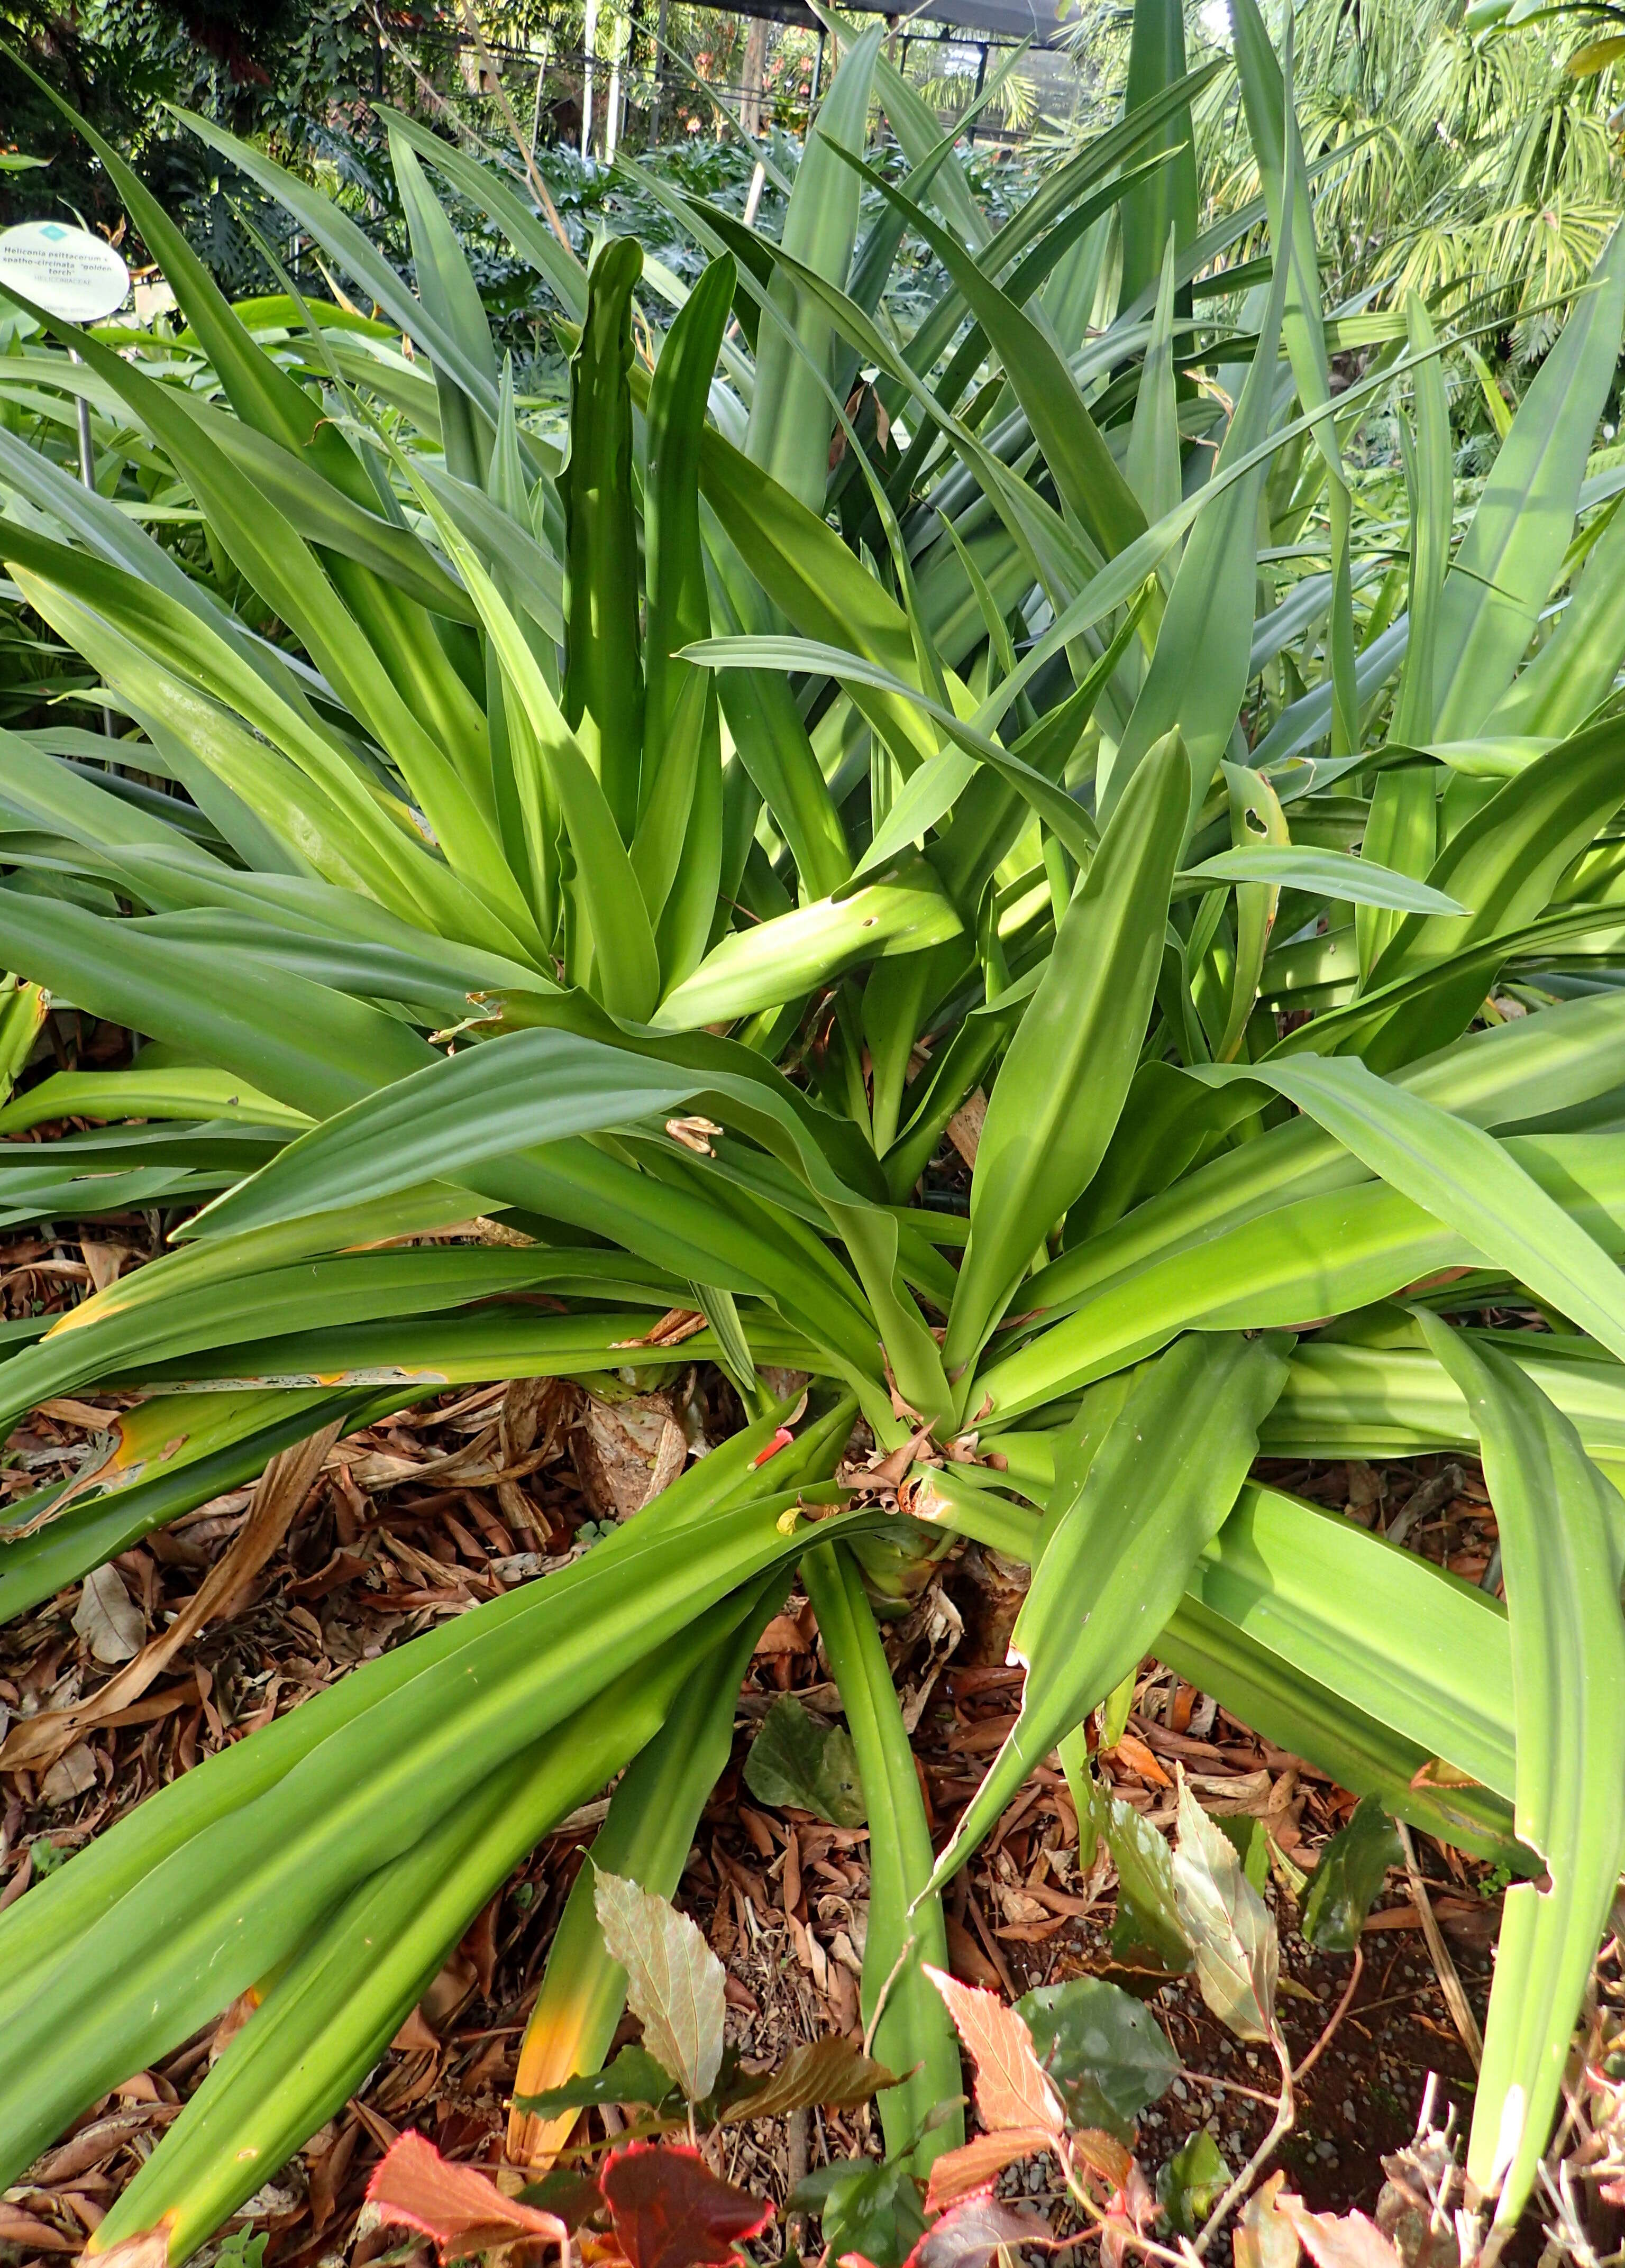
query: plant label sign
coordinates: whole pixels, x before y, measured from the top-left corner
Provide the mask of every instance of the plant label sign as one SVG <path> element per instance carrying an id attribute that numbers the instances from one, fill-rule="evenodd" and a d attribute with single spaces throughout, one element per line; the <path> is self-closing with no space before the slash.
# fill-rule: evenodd
<path id="1" fill-rule="evenodd" d="M 116 251 L 104 239 L 80 228 L 48 220 L 25 224 L 0 233 L 0 281 L 50 314 L 81 324 L 92 323 L 111 314 L 122 306 L 129 290 L 129 269 Z"/>

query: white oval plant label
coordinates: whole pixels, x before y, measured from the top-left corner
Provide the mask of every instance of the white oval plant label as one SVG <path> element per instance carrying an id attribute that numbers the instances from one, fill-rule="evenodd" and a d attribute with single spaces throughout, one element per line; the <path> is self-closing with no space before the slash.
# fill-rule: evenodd
<path id="1" fill-rule="evenodd" d="M 104 239 L 78 227 L 48 220 L 26 223 L 0 234 L 0 280 L 48 313 L 82 324 L 95 322 L 121 307 L 129 290 L 129 270 L 119 254 Z"/>

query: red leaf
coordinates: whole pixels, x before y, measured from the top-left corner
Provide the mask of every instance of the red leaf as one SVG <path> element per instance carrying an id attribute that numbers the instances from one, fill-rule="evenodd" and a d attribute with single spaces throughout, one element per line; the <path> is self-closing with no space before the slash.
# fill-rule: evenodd
<path id="1" fill-rule="evenodd" d="M 1053 2138 L 1060 2135 L 1064 2124 L 1060 2103 L 1038 2061 L 1030 2035 L 1022 2018 L 989 1992 L 965 1984 L 929 1964 L 921 1964 L 944 2000 L 977 2069 L 976 2109 L 988 2131 L 1042 2128 Z"/>
<path id="2" fill-rule="evenodd" d="M 1276 2198 L 1275 2211 L 1289 2221 L 1317 2268 L 1400 2268 L 1400 2257 L 1392 2243 L 1368 2218 L 1355 2210 L 1342 2217 L 1311 2212 L 1297 2196 L 1284 2194 Z"/>
<path id="3" fill-rule="evenodd" d="M 1155 2224 L 1158 2210 L 1155 2197 L 1138 2162 L 1130 2158 L 1126 2181 L 1109 2202 L 1101 2237 L 1101 2268 L 1122 2268 L 1128 2257 L 1140 2257 L 1140 2249 L 1131 2242 L 1135 2235 L 1143 2238 Z"/>
<path id="4" fill-rule="evenodd" d="M 1016 2211 L 987 2193 L 970 2198 L 942 2215 L 919 2240 L 905 2268 L 979 2268 L 1001 2246 L 1046 2246 L 1054 2241 L 1047 2223 Z"/>
<path id="5" fill-rule="evenodd" d="M 696 2263 L 734 2268 L 735 2243 L 757 2235 L 772 2216 L 772 2207 L 713 2176 L 696 2150 L 635 2143 L 610 2156 L 599 2182 L 611 2214 L 616 2240 L 632 2268 L 696 2268 Z"/>
<path id="6" fill-rule="evenodd" d="M 1070 2140 L 1075 2156 L 1106 2183 L 1113 2193 L 1122 2193 L 1127 2186 L 1134 2162 L 1130 2153 L 1115 2137 L 1097 2128 L 1084 2128 L 1075 2131 Z"/>
<path id="7" fill-rule="evenodd" d="M 434 2242 L 444 2258 L 457 2258 L 528 2238 L 541 2238 L 567 2251 L 568 2235 L 558 2217 L 505 2197 L 492 2182 L 472 2168 L 448 2161 L 420 2134 L 408 2131 L 394 2143 L 369 2181 L 366 2197 L 384 2221 L 410 2228 Z"/>
<path id="8" fill-rule="evenodd" d="M 1283 2171 L 1276 2171 L 1248 2201 L 1233 2232 L 1232 2245 L 1235 2268 L 1296 2268 L 1299 2253 L 1299 2240 L 1289 2213 L 1276 2211 L 1276 2202 L 1287 2179 Z"/>
<path id="9" fill-rule="evenodd" d="M 973 2138 L 971 2141 L 940 2156 L 931 2167 L 926 2201 L 927 2213 L 934 2213 L 989 2184 L 1006 2166 L 1026 2155 L 1041 2154 L 1051 2146 L 1053 2138 L 1048 2128 L 1007 2129 Z"/>

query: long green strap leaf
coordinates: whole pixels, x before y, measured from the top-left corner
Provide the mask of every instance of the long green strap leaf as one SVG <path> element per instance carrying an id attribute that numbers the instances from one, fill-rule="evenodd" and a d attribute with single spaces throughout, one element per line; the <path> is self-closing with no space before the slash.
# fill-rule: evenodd
<path id="1" fill-rule="evenodd" d="M 970 1369 L 1045 1236 L 1087 1185 L 1114 1130 L 1138 1057 L 1161 959 L 1170 889 L 1188 807 L 1190 770 L 1179 737 L 1171 733 L 1149 755 L 1131 783 L 1060 924 L 1053 953 L 1006 1057 L 988 1106 L 972 1188 L 971 1235 L 948 1326 L 943 1361 L 968 1393 Z"/>
<path id="2" fill-rule="evenodd" d="M 1477 734 L 1514 676 L 1568 548 L 1594 430 L 1614 373 L 1625 316 L 1625 227 L 1615 227 L 1593 270 L 1591 288 L 1579 298 L 1566 326 L 1525 395 L 1444 586 L 1440 602 L 1436 677 L 1435 736 L 1450 740 Z"/>
<path id="3" fill-rule="evenodd" d="M 853 1737 L 869 1825 L 870 1905 L 861 2001 L 865 2021 L 872 2021 L 883 1989 L 890 1988 L 873 2044 L 880 2060 L 905 2077 L 879 2098 L 889 2152 L 906 2148 L 937 2107 L 952 2104 L 960 2091 L 957 2043 L 940 1997 L 920 1970 L 923 1962 L 942 1968 L 947 1961 L 946 1927 L 940 1897 L 929 1885 L 933 1847 L 912 1754 L 890 1670 L 857 1562 L 844 1544 L 818 1543 L 802 1556 L 801 1571 Z M 938 2155 L 964 2140 L 964 2117 L 956 2108 L 921 2138 L 909 2162 L 922 2175 Z"/>
<path id="4" fill-rule="evenodd" d="M 902 212 L 942 261 L 993 347 L 1037 438 L 1062 499 L 1109 559 L 1145 533 L 1145 516 L 1100 433 L 1067 367 L 1042 329 L 995 284 L 952 235 L 874 170 L 850 156 L 846 160 L 870 187 Z"/>
<path id="5" fill-rule="evenodd" d="M 1423 746 L 1436 738 L 1437 644 L 1441 601 L 1449 563 L 1454 500 L 1454 467 L 1448 401 L 1441 363 L 1430 351 L 1437 342 L 1434 328 L 1421 297 L 1411 291 L 1405 303 L 1407 338 L 1417 360 L 1413 379 L 1416 431 L 1413 443 L 1401 418 L 1412 528 L 1408 582 L 1409 632 L 1392 718 L 1390 739 L 1409 747 Z"/>
<path id="6" fill-rule="evenodd" d="M 1474 909 L 1466 917 L 1415 914 L 1402 919 L 1372 971 L 1373 985 L 1390 983 L 1424 971 L 1432 964 L 1523 928 L 1544 912 L 1568 867 L 1625 800 L 1625 723 L 1610 718 L 1559 744 L 1509 781 L 1452 836 L 1428 873 L 1428 882 Z M 1360 1035 L 1361 1053 L 1383 1070 L 1456 1037 L 1481 1003 L 1487 981 L 1484 970 L 1469 958 L 1430 992 L 1400 1006 L 1373 1033 L 1367 1026 Z"/>
<path id="7" fill-rule="evenodd" d="M 1450 1329 L 1438 1317 L 1417 1311 L 1430 1348 L 1465 1395 L 1476 1424 L 1500 1540 L 1511 1627 L 1517 1757 L 1517 1829 L 1546 1863 L 1547 1886 L 1518 1885 L 1507 1894 L 1469 2146 L 1468 2173 L 1483 2191 L 1499 2191 L 1496 2224 L 1510 2228 L 1526 2204 L 1555 2112 L 1573 2030 L 1625 1856 L 1619 1795 L 1625 1780 L 1625 1626 L 1619 1599 L 1625 1545 L 1625 1502 L 1587 1456 L 1572 1425 L 1508 1356 Z"/>
<path id="8" fill-rule="evenodd" d="M 833 364 L 834 331 L 826 311 L 798 292 L 787 278 L 775 278 L 773 297 L 789 320 L 793 337 L 777 323 L 769 323 L 761 334 L 746 446 L 748 458 L 816 516 L 823 513 L 832 416 L 824 389 Z M 819 112 L 816 131 L 809 133 L 787 212 L 782 239 L 786 251 L 838 287 L 846 284 L 856 236 L 860 196 L 858 182 L 841 162 L 843 151 L 861 150 L 866 136 L 873 71 L 885 27 L 867 27 L 849 45 Z"/>
<path id="9" fill-rule="evenodd" d="M 972 1852 L 1019 1786 L 1053 1747 L 1152 1647 L 1184 1591 L 1198 1557 L 1230 1513 L 1257 1450 L 1259 1428 L 1286 1379 L 1285 1344 L 1229 1334 L 1186 1336 L 1129 1381 L 1111 1381 L 1104 1413 L 1086 1399 L 1067 1463 L 1059 1467 L 1039 1557 L 1011 1643 L 1027 1670 L 1019 1716 L 932 1874 L 931 1889 L 939 1889 Z"/>
<path id="10" fill-rule="evenodd" d="M 1596 1242 L 1518 1165 L 1506 1147 L 1486 1132 L 1376 1075 L 1356 1058 L 1304 1056 L 1250 1065 L 1245 1074 L 1275 1088 L 1322 1126 L 1380 1178 L 1459 1233 L 1472 1248 L 1507 1270 L 1618 1356 L 1625 1359 L 1625 1278 Z M 1222 1073 L 1213 1067 L 1192 1071 L 1193 1077 L 1216 1079 Z"/>
<path id="11" fill-rule="evenodd" d="M 609 1954 L 595 1911 L 594 1879 L 601 1869 L 621 1876 L 668 1900 L 675 1898 L 703 1808 L 729 1761 L 736 1705 L 762 1626 L 784 1602 L 788 1579 L 777 1572 L 760 1591 L 739 1624 L 683 1683 L 660 1730 L 638 1756 L 616 1789 L 606 1817 L 572 1889 L 550 1948 L 539 1994 L 526 2025 L 513 2091 L 515 2097 L 541 2095 L 576 2075 L 598 2071 L 608 2055 L 626 2003 L 626 1972 Z M 549 2122 L 517 2107 L 509 2118 L 508 2154 L 519 2165 L 545 2164 L 565 2141 L 580 2114 L 572 2110 Z"/>

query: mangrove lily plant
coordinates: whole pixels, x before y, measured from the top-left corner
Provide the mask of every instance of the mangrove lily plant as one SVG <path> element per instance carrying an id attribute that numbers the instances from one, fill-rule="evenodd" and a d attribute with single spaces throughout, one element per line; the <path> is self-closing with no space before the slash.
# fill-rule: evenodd
<path id="1" fill-rule="evenodd" d="M 1474 497 L 1458 495 L 1436 318 L 1324 309 L 1289 82 L 1251 0 L 1232 0 L 1235 61 L 1265 196 L 1204 235 L 1179 157 L 1203 76 L 1178 70 L 996 226 L 873 29 L 851 34 L 774 241 L 649 178 L 708 261 L 692 290 L 614 237 L 581 267 L 514 187 L 402 116 L 389 121 L 416 289 L 319 193 L 201 119 L 195 130 L 284 204 L 370 316 L 285 291 L 236 310 L 116 152 L 96 144 L 186 319 L 179 337 L 82 333 L 15 302 L 0 377 L 0 560 L 122 738 L 56 725 L 0 736 L 0 940 L 16 1068 L 49 1000 L 129 1027 L 129 1068 L 44 1078 L 4 1107 L 0 1132 L 78 1119 L 92 1130 L 0 1149 L 8 1219 L 166 1207 L 173 1248 L 52 1325 L 11 1324 L 0 1384 L 8 1426 L 44 1399 L 111 1384 L 141 1390 L 95 1483 L 12 1503 L 0 1610 L 20 1613 L 282 1452 L 468 1381 L 671 1375 L 663 1319 L 737 1388 L 743 1427 L 583 1557 L 372 1661 L 160 1791 L 0 1915 L 0 2175 L 10 2181 L 89 2103 L 252 1991 L 259 2004 L 92 2238 L 92 2251 L 160 2226 L 176 2262 L 200 2244 L 359 2084 L 475 1912 L 539 1836 L 618 1774 L 597 1863 L 668 1897 L 728 1743 L 741 1670 L 799 1565 L 852 1728 L 872 1830 L 865 1979 L 889 2146 L 926 2164 L 957 2140 L 957 2049 L 922 1964 L 944 1965 L 941 1890 L 1024 1778 L 1153 1649 L 1243 1719 L 1391 1812 L 1511 1872 L 1468 2170 L 1504 2224 L 1525 2202 L 1622 1851 L 1625 1254 L 1625 729 L 1613 702 L 1625 639 L 1617 474 L 1586 475 L 1625 320 L 1625 238 L 1610 242 Z M 958 1535 L 1029 1563 L 1021 1715 L 950 1842 L 934 1854 L 878 1625 Z M 1481 1454 L 1500 1529 L 1504 1602 L 1249 1476 L 1258 1455 L 1394 1457 L 1458 1446 Z M 477 202 L 555 302 L 570 369 L 567 418 L 515 391 L 430 174 Z M 528 2099 L 606 2057 L 624 1997 L 586 1889 L 568 1905 L 521 2059 Z M 905 338 L 883 289 L 905 239 L 934 261 L 939 297 Z M 0 1767 L 41 1767 L 74 1737 L 51 1710 L 12 1727 Z M 87 493 L 63 461 L 73 396 L 88 401 L 104 478 Z M 1403 480 L 1352 453 L 1374 409 L 1401 432 Z M 1176 0 L 1140 0 L 1149 46 L 1179 57 Z M 540 2163 L 560 2136 L 520 2109 L 509 2147 Z M 863 147 L 877 101 L 905 161 L 877 171 Z M 1334 394 L 1329 357 L 1358 345 L 1367 374 Z"/>

